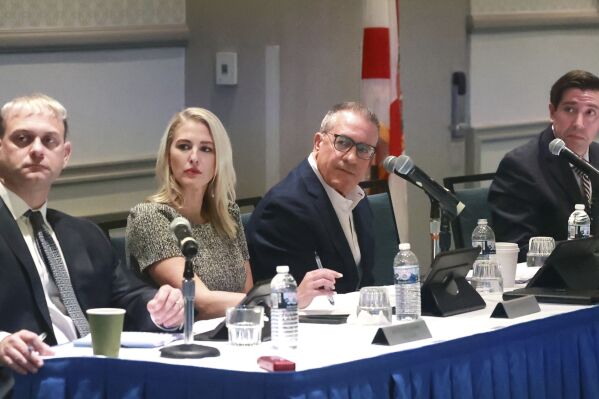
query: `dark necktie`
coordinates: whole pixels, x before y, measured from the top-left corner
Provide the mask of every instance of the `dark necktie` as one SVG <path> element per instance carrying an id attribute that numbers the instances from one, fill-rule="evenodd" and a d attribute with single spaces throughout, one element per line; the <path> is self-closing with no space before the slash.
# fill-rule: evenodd
<path id="1" fill-rule="evenodd" d="M 582 191 L 587 201 L 587 204 L 591 204 L 592 193 L 592 189 L 591 182 L 587 174 L 577 167 L 573 165 L 573 169 L 575 172 L 580 178 Z"/>
<path id="2" fill-rule="evenodd" d="M 43 220 L 41 213 L 37 211 L 28 211 L 28 217 L 32 226 L 36 245 L 40 253 L 58 288 L 61 299 L 67 311 L 68 316 L 71 318 L 80 336 L 86 336 L 89 332 L 89 325 L 82 311 L 75 294 L 66 268 L 55 242 Z"/>

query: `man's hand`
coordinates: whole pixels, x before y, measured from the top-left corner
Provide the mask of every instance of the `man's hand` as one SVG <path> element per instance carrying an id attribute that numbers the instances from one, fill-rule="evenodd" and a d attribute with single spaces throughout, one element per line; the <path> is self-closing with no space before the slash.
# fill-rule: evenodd
<path id="1" fill-rule="evenodd" d="M 183 324 L 184 316 L 184 303 L 181 290 L 174 288 L 169 285 L 162 285 L 152 300 L 148 302 L 147 307 L 152 319 L 156 324 L 165 328 L 172 328 L 181 326 Z"/>
<path id="2" fill-rule="evenodd" d="M 324 268 L 325 269 L 318 269 L 307 272 L 298 287 L 297 295 L 298 305 L 299 308 L 304 308 L 308 306 L 316 296 L 323 295 L 331 295 L 335 293 L 335 284 L 336 278 L 341 278 L 342 274 L 333 270 Z"/>
<path id="3" fill-rule="evenodd" d="M 5 365 L 19 374 L 36 373 L 39 368 L 43 366 L 43 361 L 41 356 L 46 356 L 54 354 L 48 345 L 43 342 L 36 333 L 26 330 L 21 330 L 4 338 L 0 343 L 0 364 Z"/>

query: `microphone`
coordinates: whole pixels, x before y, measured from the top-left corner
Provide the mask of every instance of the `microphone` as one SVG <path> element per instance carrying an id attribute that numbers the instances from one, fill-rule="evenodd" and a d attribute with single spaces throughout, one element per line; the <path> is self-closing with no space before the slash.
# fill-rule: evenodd
<path id="1" fill-rule="evenodd" d="M 402 155 L 398 157 L 394 156 L 387 156 L 382 165 L 388 173 L 393 173 L 401 177 L 422 189 L 432 198 L 438 202 L 444 210 L 454 217 L 458 216 L 466 206 L 461 202 L 450 192 L 444 187 L 436 182 L 414 164 L 410 157 L 406 155 Z"/>
<path id="2" fill-rule="evenodd" d="M 189 222 L 186 218 L 182 217 L 177 217 L 172 221 L 170 225 L 170 229 L 176 237 L 178 241 L 179 246 L 183 255 L 187 258 L 191 258 L 197 254 L 198 250 L 198 245 L 197 241 L 193 237 L 191 231 L 191 227 Z"/>
<path id="3" fill-rule="evenodd" d="M 588 175 L 593 175 L 599 177 L 599 171 L 592 165 L 584 159 L 580 157 L 566 146 L 565 142 L 562 139 L 556 138 L 549 143 L 549 150 L 553 155 L 557 156 L 566 160 L 583 171 Z"/>

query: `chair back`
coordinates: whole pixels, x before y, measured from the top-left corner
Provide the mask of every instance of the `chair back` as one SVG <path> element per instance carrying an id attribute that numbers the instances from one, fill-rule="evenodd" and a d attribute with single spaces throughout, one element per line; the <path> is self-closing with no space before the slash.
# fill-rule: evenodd
<path id="1" fill-rule="evenodd" d="M 487 197 L 488 197 L 489 186 L 495 175 L 494 173 L 481 174 L 451 177 L 444 178 L 443 182 L 445 187 L 455 194 L 455 196 L 466 206 L 460 215 L 453 220 L 451 226 L 455 249 L 472 247 L 471 240 L 472 232 L 476 226 L 479 219 L 486 219 L 490 221 L 491 215 Z M 461 188 L 454 187 L 459 184 L 465 186 Z"/>
<path id="2" fill-rule="evenodd" d="M 126 236 L 123 234 L 116 234 L 110 236 L 110 241 L 112 246 L 119 258 L 121 262 L 124 266 L 128 267 L 129 263 L 126 253 Z"/>
<path id="3" fill-rule="evenodd" d="M 373 224 L 374 228 L 375 250 L 375 263 L 373 266 L 373 272 L 375 285 L 391 285 L 394 283 L 393 268 L 393 261 L 398 249 L 399 239 L 391 200 L 388 192 L 378 193 L 367 196 L 374 217 Z"/>
<path id="4" fill-rule="evenodd" d="M 251 219 L 252 212 L 247 212 L 245 213 L 241 213 L 240 217 L 244 230 L 244 232 L 247 231 L 247 227 L 249 223 L 250 217 Z"/>

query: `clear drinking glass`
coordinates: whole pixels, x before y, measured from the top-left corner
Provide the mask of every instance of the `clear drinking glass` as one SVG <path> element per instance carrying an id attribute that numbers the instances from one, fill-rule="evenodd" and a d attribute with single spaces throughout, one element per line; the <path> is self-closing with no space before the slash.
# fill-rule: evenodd
<path id="1" fill-rule="evenodd" d="M 358 307 L 357 308 L 357 321 L 359 324 L 370 325 L 387 324 L 391 323 L 392 310 L 387 291 L 385 287 L 363 287 L 360 291 Z"/>
<path id="2" fill-rule="evenodd" d="M 527 255 L 527 266 L 542 266 L 547 258 L 551 253 L 555 247 L 555 240 L 551 237 L 531 237 L 529 241 L 529 249 Z"/>
<path id="3" fill-rule="evenodd" d="M 471 281 L 472 286 L 480 293 L 503 293 L 503 278 L 498 264 L 493 260 L 478 260 L 474 263 Z"/>
<path id="4" fill-rule="evenodd" d="M 229 343 L 238 346 L 249 346 L 258 345 L 261 341 L 261 335 L 263 324 L 263 318 L 264 308 L 260 306 L 250 307 L 240 306 L 242 307 L 231 307 L 226 309 L 226 323 L 228 331 Z"/>

